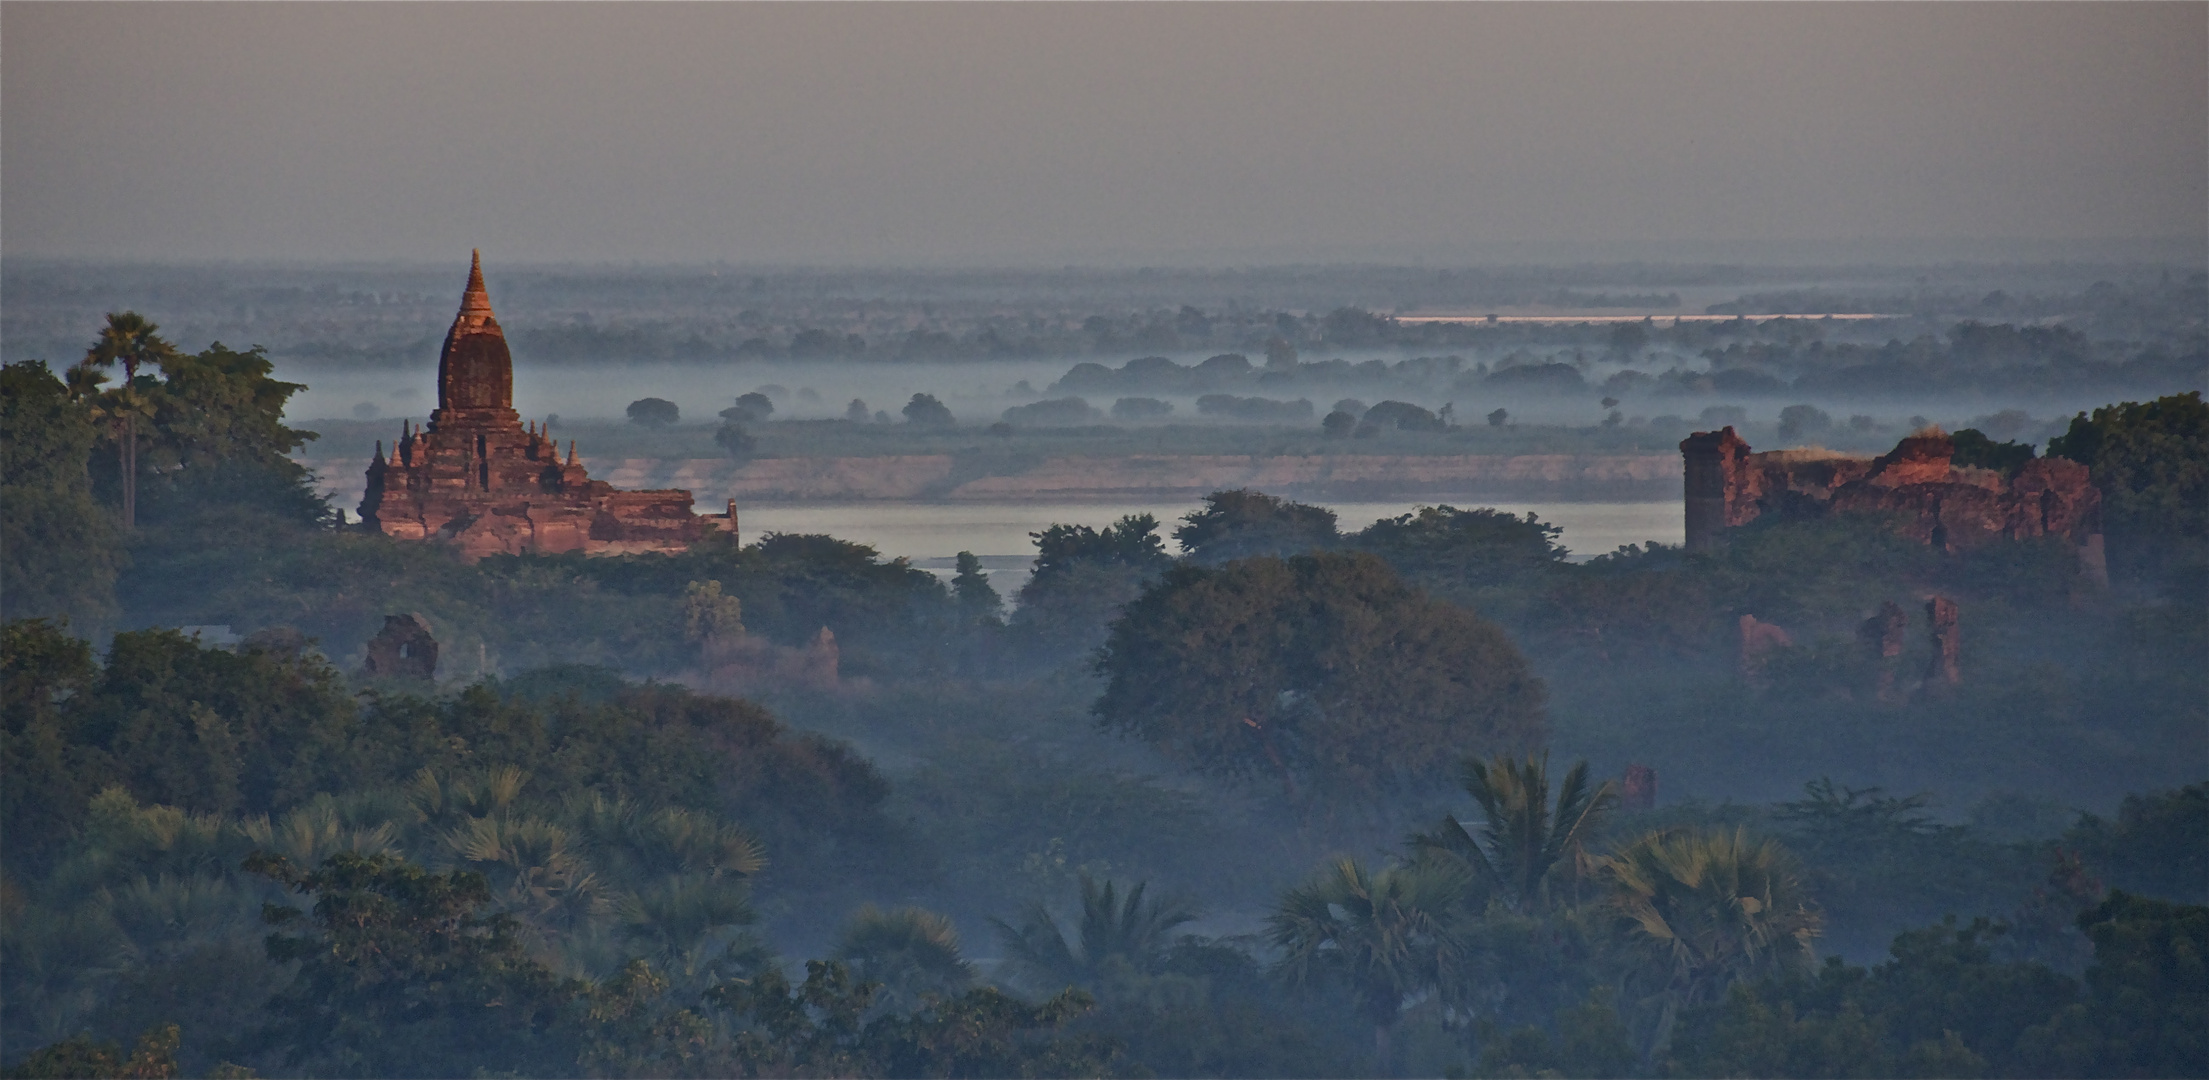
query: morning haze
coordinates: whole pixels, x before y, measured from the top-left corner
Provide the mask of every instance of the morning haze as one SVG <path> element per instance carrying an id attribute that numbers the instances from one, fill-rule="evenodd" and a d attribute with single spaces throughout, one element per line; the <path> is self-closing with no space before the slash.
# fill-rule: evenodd
<path id="1" fill-rule="evenodd" d="M 0 30 L 0 1076 L 2209 1077 L 2209 85 L 2209 5 L 2 4 Z"/>
<path id="2" fill-rule="evenodd" d="M 2199 246 L 2209 202 L 2209 15 L 2201 5 L 1397 5 L 1049 6 L 8 4 L 5 9 L 5 254 L 113 259 L 449 260 L 456 242 L 511 260 L 883 264 L 1661 257 L 1668 242 L 1710 258 L 1753 256 L 1785 241 L 1848 242 L 1855 257 L 1985 257 L 1987 240 L 2135 240 Z"/>

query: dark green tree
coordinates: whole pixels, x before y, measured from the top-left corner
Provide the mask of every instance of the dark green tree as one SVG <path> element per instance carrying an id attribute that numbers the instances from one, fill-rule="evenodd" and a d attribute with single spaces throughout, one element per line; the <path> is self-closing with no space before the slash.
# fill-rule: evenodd
<path id="1" fill-rule="evenodd" d="M 765 422 L 776 411 L 772 399 L 763 393 L 751 392 L 739 396 L 730 408 L 722 410 L 719 414 L 724 420 L 736 425 L 745 425 Z"/>
<path id="2" fill-rule="evenodd" d="M 1474 1075 L 1486 1077 L 1565 1076 L 1594 1080 L 1635 1076 L 1640 1072 L 1641 1056 L 1614 1004 L 1613 987 L 1599 986 L 1578 1005 L 1556 1013 L 1553 1031 L 1533 1024 L 1506 1031 L 1486 1031 Z"/>
<path id="3" fill-rule="evenodd" d="M 1094 1007 L 1089 995 L 1071 989 L 1039 1005 L 1031 1005 L 993 988 L 976 988 L 956 997 L 932 998 L 913 1011 L 872 1016 L 878 986 L 857 978 L 841 963 L 808 960 L 806 980 L 795 987 L 775 968 L 746 981 L 725 983 L 706 994 L 710 1004 L 728 1013 L 739 1027 L 729 1056 L 732 1073 L 742 1076 L 957 1077 L 1078 1077 L 1114 1075 L 1119 1049 L 1097 1036 L 1062 1034 L 1063 1027 Z"/>
<path id="4" fill-rule="evenodd" d="M 1215 564 L 1258 555 L 1286 556 L 1331 547 L 1338 539 L 1335 513 L 1324 508 L 1299 503 L 1247 489 L 1214 492 L 1204 497 L 1202 508 L 1187 515 L 1173 535 L 1187 557 L 1202 564 Z"/>
<path id="5" fill-rule="evenodd" d="M 952 590 L 963 621 L 971 625 L 1001 625 L 1003 618 L 1002 600 L 983 570 L 979 558 L 970 552 L 962 551 L 956 556 L 956 574 L 952 583 Z"/>
<path id="6" fill-rule="evenodd" d="M 750 457 L 757 450 L 757 438 L 749 433 L 735 420 L 726 421 L 715 433 L 714 440 L 732 459 L 742 460 Z"/>
<path id="7" fill-rule="evenodd" d="M 629 422 L 651 428 L 658 428 L 680 422 L 680 409 L 674 402 L 654 397 L 648 397 L 631 402 L 625 410 Z"/>
<path id="8" fill-rule="evenodd" d="M 1960 926 L 1954 919 L 1896 936 L 1888 959 L 1865 970 L 1832 958 L 1814 974 L 1782 976 L 1734 985 L 1723 1000 L 1687 1009 L 1662 1059 L 1667 1073 L 1679 1076 L 2058 1076 L 2113 1077 L 2205 1075 L 2209 985 L 2202 972 L 2201 943 L 2209 928 L 2209 910 L 2114 894 L 2078 919 L 2096 948 L 2085 986 L 2042 965 L 2000 958 L 2004 927 L 1981 918 Z"/>
<path id="9" fill-rule="evenodd" d="M 1539 521 L 1531 511 L 1523 518 L 1492 509 L 1462 509 L 1446 505 L 1418 507 L 1413 513 L 1380 520 L 1345 539 L 1346 546 L 1369 551 L 1390 562 L 1405 578 L 1438 595 L 1465 602 L 1482 597 L 1483 590 L 1523 583 L 1564 566 L 1568 551 L 1556 542 L 1562 529 Z"/>
<path id="10" fill-rule="evenodd" d="M 2200 841 L 2209 834 L 2209 781 L 2167 791 L 2125 796 L 2114 821 L 2085 813 L 2060 841 L 2062 848 L 2078 851 L 2093 870 L 2113 886 L 2140 895 L 2199 904 L 2209 903 L 2209 852 Z"/>
<path id="11" fill-rule="evenodd" d="M 163 365 L 179 356 L 175 347 L 157 335 L 158 327 L 135 312 L 108 313 L 107 323 L 83 360 L 84 367 L 109 368 L 120 364 L 125 372 L 122 385 L 105 395 L 105 408 L 116 424 L 121 495 L 122 527 L 127 530 L 135 526 L 138 437 L 138 420 L 146 408 L 138 382 L 139 368 L 145 364 Z"/>
<path id="12" fill-rule="evenodd" d="M 87 471 L 87 460 L 100 435 L 87 404 L 76 398 L 41 362 L 27 361 L 0 367 L 0 525 L 0 589 L 9 617 L 55 616 L 71 619 L 88 629 L 109 624 L 116 616 L 115 583 L 125 555 L 113 517 L 94 500 Z"/>
<path id="13" fill-rule="evenodd" d="M 95 793 L 112 777 L 106 762 L 79 742 L 74 702 L 99 674 L 89 644 L 44 620 L 19 620 L 0 626 L 0 723 L 0 774 L 8 778 L 0 787 L 0 835 L 4 835 L 10 875 L 35 875 L 43 872 L 75 830 Z"/>
<path id="14" fill-rule="evenodd" d="M 2095 960 L 2086 973 L 2087 1000 L 2063 1011 L 2024 1039 L 2026 1051 L 2053 1065 L 2052 1074 L 2123 1077 L 2158 1076 L 2209 1076 L 2209 907 L 2176 904 L 2134 896 L 2119 890 L 2079 918 L 2079 925 L 2094 944 Z"/>
<path id="15" fill-rule="evenodd" d="M 2047 453 L 2086 464 L 2103 496 L 2105 521 L 2113 540 L 2159 550 L 2175 543 L 2197 549 L 2209 536 L 2209 407 L 2198 390 L 2141 403 L 2126 402 L 2075 416 L 2065 434 L 2050 441 Z"/>
<path id="16" fill-rule="evenodd" d="M 297 978 L 268 1006 L 276 1018 L 262 1038 L 292 1067 L 341 1075 L 439 1077 L 493 1070 L 546 1076 L 571 1074 L 583 1049 L 574 1015 L 587 988 L 560 980 L 526 954 L 509 916 L 477 914 L 492 898 L 483 876 L 462 870 L 439 876 L 394 858 L 340 853 L 308 872 L 275 855 L 255 854 L 245 867 L 314 900 L 312 912 L 271 904 L 265 918 L 280 930 L 266 944 L 272 962 L 299 964 Z"/>
<path id="17" fill-rule="evenodd" d="M 1023 646 L 1050 657 L 1085 652 L 1102 640 L 1107 625 L 1173 562 L 1157 532 L 1160 523 L 1149 514 L 1127 516 L 1102 529 L 1079 525 L 1056 524 L 1031 535 L 1038 550 L 1033 572 L 1019 592 L 1019 604 L 1009 620 Z"/>
<path id="18" fill-rule="evenodd" d="M 178 1026 L 171 1024 L 150 1029 L 139 1036 L 132 1051 L 126 1055 L 118 1044 L 98 1042 L 83 1034 L 41 1048 L 16 1064 L 0 1070 L 0 1078 L 7 1080 L 168 1080 L 182 1075 L 175 1057 L 181 1036 Z M 227 1074 L 251 1075 L 243 1070 L 226 1070 Z"/>
<path id="19" fill-rule="evenodd" d="M 1524 750 L 1544 741 L 1544 686 L 1502 630 L 1459 608 L 1429 600 L 1371 555 L 1320 553 L 1283 560 L 1262 557 L 1215 568 L 1179 566 L 1132 605 L 1114 626 L 1095 667 L 1109 682 L 1092 710 L 1105 728 L 1145 739 L 1193 769 L 1231 777 L 1277 776 L 1292 793 L 1316 795 L 1339 805 L 1368 803 L 1390 791 L 1437 782 L 1466 754 Z"/>
<path id="20" fill-rule="evenodd" d="M 1984 468 L 2011 475 L 2036 456 L 2032 445 L 2011 441 L 1997 442 L 1978 429 L 1966 428 L 1952 433 L 1950 437 L 1954 448 L 1952 464 Z"/>
<path id="21" fill-rule="evenodd" d="M 917 392 L 901 410 L 907 422 L 919 427 L 942 428 L 954 426 L 955 421 L 951 412 L 943 403 L 932 395 Z"/>
<path id="22" fill-rule="evenodd" d="M 9 856 L 35 865 L 76 830 L 97 791 L 118 784 L 139 800 L 200 812 L 273 811 L 344 784 L 357 728 L 356 702 L 322 658 L 243 648 L 234 651 L 208 648 L 169 629 L 116 634 L 102 669 L 91 665 L 88 646 L 43 621 L 9 623 L 1 639 L 10 693 L 5 709 L 8 776 L 4 799 Z"/>
<path id="23" fill-rule="evenodd" d="M 289 525 L 316 526 L 327 524 L 333 515 L 324 498 L 314 490 L 312 474 L 288 455 L 318 437 L 316 433 L 287 427 L 282 420 L 287 401 L 305 386 L 271 378 L 272 364 L 259 346 L 240 353 L 217 342 L 198 354 L 172 356 L 163 366 L 165 379 L 147 392 L 153 411 L 153 429 L 147 433 L 142 479 L 159 476 L 140 510 L 161 520 L 193 516 L 234 515 L 244 506 Z"/>

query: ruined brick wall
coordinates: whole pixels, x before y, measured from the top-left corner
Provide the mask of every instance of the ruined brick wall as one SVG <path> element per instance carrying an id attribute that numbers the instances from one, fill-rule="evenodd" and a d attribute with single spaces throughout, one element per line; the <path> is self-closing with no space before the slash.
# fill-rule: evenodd
<path id="1" fill-rule="evenodd" d="M 1759 492 L 1758 479 L 1746 466 L 1750 448 L 1729 425 L 1720 431 L 1694 433 L 1678 444 L 1684 460 L 1685 544 L 1688 551 L 1710 550 L 1722 542 L 1724 530 L 1754 518 L 1751 508 Z"/>
<path id="2" fill-rule="evenodd" d="M 426 620 L 420 614 L 386 615 L 383 629 L 368 642 L 364 670 L 369 676 L 425 679 L 434 679 L 440 650 Z"/>
<path id="3" fill-rule="evenodd" d="M 2035 458 L 2008 479 L 1994 471 L 1953 465 L 1954 443 L 1945 434 L 1930 432 L 1906 437 L 1890 452 L 1874 459 L 1800 450 L 1752 453 L 1730 427 L 1718 432 L 1696 433 L 1680 444 L 1686 473 L 1687 549 L 1708 550 L 1723 543 L 1724 530 L 1768 515 L 1813 516 L 1831 512 L 1899 513 L 1907 536 L 1954 552 L 1996 540 L 2061 535 L 2088 549 L 2099 550 L 2100 497 L 2083 466 L 2061 458 Z"/>

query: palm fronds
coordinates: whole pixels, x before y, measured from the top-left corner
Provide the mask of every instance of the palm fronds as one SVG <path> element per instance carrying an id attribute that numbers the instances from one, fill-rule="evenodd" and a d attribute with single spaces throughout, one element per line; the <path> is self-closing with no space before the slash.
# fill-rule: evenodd
<path id="1" fill-rule="evenodd" d="M 1434 830 L 1413 835 L 1409 843 L 1422 853 L 1439 855 L 1462 863 L 1476 882 L 1500 895 L 1510 905 L 1524 911 L 1542 904 L 1551 874 L 1561 868 L 1575 867 L 1602 818 L 1617 800 L 1611 783 L 1591 784 L 1586 761 L 1576 763 L 1559 784 L 1552 804 L 1546 754 L 1521 760 L 1500 756 L 1488 762 L 1472 757 L 1463 764 L 1462 785 L 1481 810 L 1482 820 L 1473 830 L 1453 816 L 1447 816 Z"/>

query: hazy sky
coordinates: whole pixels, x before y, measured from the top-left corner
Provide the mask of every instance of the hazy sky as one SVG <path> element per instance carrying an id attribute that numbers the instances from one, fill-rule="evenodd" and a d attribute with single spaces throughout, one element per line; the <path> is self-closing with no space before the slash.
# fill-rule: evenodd
<path id="1" fill-rule="evenodd" d="M 1705 250 L 1713 242 L 2160 238 L 2198 246 L 2209 233 L 2209 4 L 1023 5 L 1014 4 L 9 4 L 0 9 L 0 249 L 14 256 L 165 259 L 453 260 L 473 245 L 508 261 L 602 260 L 857 263 L 1183 261 L 1473 256 L 1554 246 L 1591 251 Z"/>

